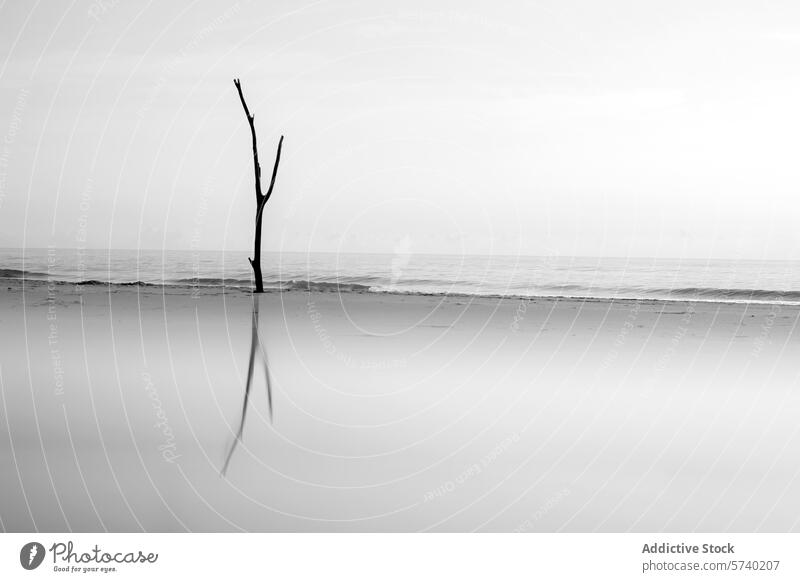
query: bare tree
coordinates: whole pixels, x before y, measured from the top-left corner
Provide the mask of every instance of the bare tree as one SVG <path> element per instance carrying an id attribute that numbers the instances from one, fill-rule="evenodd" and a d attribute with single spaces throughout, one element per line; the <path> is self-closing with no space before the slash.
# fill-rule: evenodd
<path id="1" fill-rule="evenodd" d="M 263 281 L 260 261 L 261 253 L 261 237 L 263 210 L 273 191 L 281 154 L 283 135 L 279 141 L 272 175 L 267 193 L 262 193 L 261 182 L 261 170 L 258 155 L 256 133 L 254 123 L 254 117 L 250 112 L 243 95 L 239 79 L 233 79 L 235 84 L 251 130 L 254 165 L 256 208 L 254 247 L 253 258 L 249 259 L 254 274 L 256 287 L 253 299 L 251 334 L 251 342 L 246 383 L 239 425 L 238 429 L 227 455 L 221 472 L 222 476 L 226 474 L 237 445 L 242 440 L 250 394 L 254 376 L 255 360 L 259 351 L 263 364 L 270 421 L 272 420 L 272 394 L 267 354 L 259 333 L 259 294 L 263 292 Z"/>
<path id="2" fill-rule="evenodd" d="M 261 169 L 258 156 L 256 132 L 254 124 L 254 115 L 251 115 L 242 92 L 241 84 L 239 79 L 233 79 L 235 84 L 251 130 L 254 165 L 256 204 L 255 233 L 254 242 L 254 256 L 249 261 L 254 273 L 256 288 L 255 293 L 263 293 L 263 282 L 260 259 L 261 255 L 261 238 L 263 210 L 273 191 L 281 154 L 283 136 L 280 137 L 273 170 L 268 190 L 264 195 L 261 186 Z"/>

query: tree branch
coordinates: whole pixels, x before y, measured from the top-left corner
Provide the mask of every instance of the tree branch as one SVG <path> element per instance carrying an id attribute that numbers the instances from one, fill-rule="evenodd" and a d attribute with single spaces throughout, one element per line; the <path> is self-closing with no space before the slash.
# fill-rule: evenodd
<path id="1" fill-rule="evenodd" d="M 271 195 L 275 184 L 276 178 L 277 173 L 280 160 L 283 140 L 284 136 L 282 135 L 279 140 L 279 143 L 277 149 L 275 161 L 271 178 L 270 184 L 267 192 L 265 196 L 265 202 Z"/>
<path id="2" fill-rule="evenodd" d="M 251 130 L 253 155 L 254 159 L 254 168 L 255 182 L 256 198 L 257 204 L 261 204 L 264 197 L 261 188 L 261 169 L 258 157 L 256 133 L 254 123 L 254 116 L 250 114 L 249 110 L 242 92 L 241 84 L 239 79 L 234 79 L 234 83 L 236 87 Z M 273 173 L 273 183 L 275 178 Z"/>
<path id="3" fill-rule="evenodd" d="M 270 183 L 267 193 L 263 197 L 257 209 L 256 221 L 258 222 L 265 206 L 273 191 L 281 156 L 282 145 L 284 136 L 281 136 L 279 142 Z"/>

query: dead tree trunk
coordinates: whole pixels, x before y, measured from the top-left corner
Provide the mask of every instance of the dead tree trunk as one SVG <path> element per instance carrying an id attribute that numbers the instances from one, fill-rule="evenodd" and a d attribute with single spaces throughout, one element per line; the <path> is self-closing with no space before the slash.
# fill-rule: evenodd
<path id="1" fill-rule="evenodd" d="M 242 92 L 241 84 L 239 79 L 233 79 L 235 84 L 251 130 L 254 165 L 256 204 L 255 229 L 253 258 L 248 258 L 254 273 L 256 289 L 255 293 L 263 293 L 263 281 L 261 267 L 261 236 L 263 211 L 266 203 L 273 192 L 282 149 L 283 136 L 280 137 L 273 170 L 268 190 L 264 195 L 261 186 L 261 169 L 258 156 L 256 133 L 254 123 L 254 115 L 251 115 Z"/>

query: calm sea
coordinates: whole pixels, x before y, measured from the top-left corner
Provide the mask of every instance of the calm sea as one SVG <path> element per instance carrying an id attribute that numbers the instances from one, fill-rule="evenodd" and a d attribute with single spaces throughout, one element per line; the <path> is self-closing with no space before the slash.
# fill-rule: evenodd
<path id="1" fill-rule="evenodd" d="M 532 297 L 540 296 L 679 300 L 800 304 L 800 261 L 753 261 L 528 256 L 440 256 L 398 252 L 394 254 L 265 253 L 262 260 L 265 285 L 272 289 L 310 289 L 346 292 L 387 292 L 417 294 L 451 294 L 485 296 Z M 0 278 L 15 279 L 52 280 L 84 284 L 131 283 L 191 287 L 204 286 L 251 287 L 251 273 L 246 252 L 41 249 L 0 249 Z"/>

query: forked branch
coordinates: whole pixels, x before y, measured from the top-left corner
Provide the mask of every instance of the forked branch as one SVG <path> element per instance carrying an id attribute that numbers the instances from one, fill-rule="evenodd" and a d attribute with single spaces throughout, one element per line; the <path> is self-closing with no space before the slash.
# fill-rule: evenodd
<path id="1" fill-rule="evenodd" d="M 269 187 L 265 195 L 262 190 L 261 179 L 261 168 L 258 155 L 257 139 L 253 116 L 250 112 L 243 94 L 240 79 L 234 79 L 234 83 L 237 89 L 239 97 L 247 118 L 251 132 L 254 167 L 254 171 L 256 206 L 254 248 L 253 257 L 249 259 L 254 275 L 256 287 L 255 293 L 263 293 L 263 281 L 260 261 L 261 253 L 261 235 L 263 210 L 274 189 L 276 178 L 281 156 L 283 136 L 280 137 Z"/>

